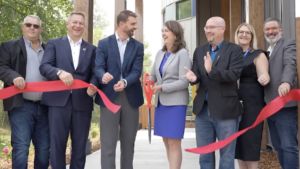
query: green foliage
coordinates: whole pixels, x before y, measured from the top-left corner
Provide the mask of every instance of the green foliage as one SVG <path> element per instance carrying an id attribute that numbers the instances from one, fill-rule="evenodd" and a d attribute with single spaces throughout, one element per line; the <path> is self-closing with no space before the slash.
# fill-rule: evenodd
<path id="1" fill-rule="evenodd" d="M 90 132 L 90 136 L 93 140 L 94 139 L 98 136 L 100 136 L 100 131 L 99 124 L 97 123 L 91 123 Z"/>
<path id="2" fill-rule="evenodd" d="M 96 47 L 98 45 L 98 41 L 103 38 L 103 29 L 109 25 L 106 14 L 103 9 L 104 6 L 103 5 L 100 1 L 94 0 L 94 4 L 93 25 L 93 43 Z"/>
<path id="3" fill-rule="evenodd" d="M 43 41 L 47 41 L 49 39 L 54 38 L 65 35 L 66 31 L 65 20 L 67 15 L 73 10 L 73 6 L 71 0 L 0 0 L 0 26 L 1 24 L 0 31 L 0 42 L 6 41 L 8 40 L 15 39 L 21 36 L 20 26 L 25 16 L 30 15 L 36 15 L 40 17 L 43 22 L 42 26 L 43 28 L 43 34 L 42 32 Z"/>
<path id="4" fill-rule="evenodd" d="M 148 46 L 149 48 L 149 45 L 146 41 L 144 44 L 144 57 L 143 68 L 143 72 L 148 72 L 149 74 L 152 68 L 152 66 L 151 53 L 149 51 Z"/>
<path id="5" fill-rule="evenodd" d="M 102 39 L 103 35 L 103 31 L 102 28 L 98 27 L 94 27 L 93 34 L 93 43 L 96 47 L 97 46 L 100 39 Z"/>
<path id="6" fill-rule="evenodd" d="M 11 157 L 11 151 L 12 149 L 10 145 L 10 132 L 8 130 L 0 129 L 0 160 L 1 158 L 4 159 L 10 159 Z M 6 149 L 7 151 L 4 150 Z"/>

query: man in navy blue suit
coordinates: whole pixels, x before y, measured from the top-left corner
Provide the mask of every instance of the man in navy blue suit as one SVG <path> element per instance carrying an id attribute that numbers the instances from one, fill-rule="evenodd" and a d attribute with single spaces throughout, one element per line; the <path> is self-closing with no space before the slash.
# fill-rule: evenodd
<path id="1" fill-rule="evenodd" d="M 129 10 L 123 10 L 117 17 L 117 28 L 115 34 L 112 35 L 100 41 L 99 42 L 96 52 L 95 67 L 95 75 L 99 84 L 99 86 L 108 97 L 114 102 L 122 106 L 121 107 L 120 111 L 115 114 L 111 112 L 104 106 L 102 101 L 96 95 L 96 103 L 101 105 L 100 127 L 101 148 L 101 165 L 102 169 L 115 169 L 115 152 L 118 138 L 120 138 L 121 156 L 121 169 L 132 169 L 133 167 L 134 144 L 136 135 L 138 129 L 139 113 L 138 109 L 143 103 L 143 97 L 140 79 L 143 67 L 143 61 L 144 49 L 143 44 L 132 38 L 134 32 L 137 28 L 137 15 Z"/>
<path id="2" fill-rule="evenodd" d="M 42 103 L 49 106 L 50 147 L 50 163 L 53 169 L 62 169 L 66 167 L 65 157 L 66 147 L 69 134 L 70 133 L 72 144 L 71 160 L 70 169 L 83 169 L 85 164 L 85 149 L 90 127 L 91 115 L 93 108 L 93 99 L 89 96 L 96 92 L 91 86 L 88 90 L 84 89 L 44 93 L 42 99 Z M 41 74 L 49 80 L 61 80 L 66 86 L 71 86 L 75 78 L 89 83 L 93 83 L 93 71 L 95 55 L 95 47 L 82 39 L 85 26 L 85 17 L 83 13 L 77 12 L 72 12 L 68 18 L 67 23 L 67 36 L 49 41 L 47 45 L 40 69 Z"/>

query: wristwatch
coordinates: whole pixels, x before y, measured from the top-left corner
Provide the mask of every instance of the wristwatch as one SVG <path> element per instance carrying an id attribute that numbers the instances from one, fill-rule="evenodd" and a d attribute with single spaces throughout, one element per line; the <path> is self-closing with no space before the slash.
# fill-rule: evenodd
<path id="1" fill-rule="evenodd" d="M 62 70 L 58 70 L 57 72 L 57 76 L 59 76 L 62 72 Z"/>
<path id="2" fill-rule="evenodd" d="M 127 85 L 127 80 L 126 79 L 122 79 L 120 80 L 124 82 L 124 87 L 128 86 Z"/>

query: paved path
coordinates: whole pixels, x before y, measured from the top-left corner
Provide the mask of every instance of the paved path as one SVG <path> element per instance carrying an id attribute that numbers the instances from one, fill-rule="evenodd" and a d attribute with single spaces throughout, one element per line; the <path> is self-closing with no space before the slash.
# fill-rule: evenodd
<path id="1" fill-rule="evenodd" d="M 135 152 L 134 161 L 134 169 L 168 169 L 167 159 L 163 143 L 161 137 L 152 136 L 152 142 L 150 145 L 148 142 L 147 130 L 139 130 L 136 140 Z M 194 154 L 188 153 L 184 151 L 183 154 L 182 169 L 198 169 L 198 155 Z M 188 148 L 195 147 L 196 143 L 195 142 L 195 134 L 193 128 L 186 128 L 185 133 L 184 140 L 183 138 L 182 145 L 183 149 Z M 100 169 L 100 151 L 97 151 L 87 157 L 86 161 L 86 165 L 85 169 Z M 120 163 L 119 158 L 120 154 L 119 149 L 119 143 L 117 149 L 116 163 L 117 169 L 120 169 Z"/>

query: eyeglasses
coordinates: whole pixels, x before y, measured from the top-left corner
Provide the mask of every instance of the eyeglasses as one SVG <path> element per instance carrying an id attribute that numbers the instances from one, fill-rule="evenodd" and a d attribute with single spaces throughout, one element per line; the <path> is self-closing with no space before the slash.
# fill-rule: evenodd
<path id="1" fill-rule="evenodd" d="M 39 29 L 40 27 L 40 25 L 28 23 L 24 23 L 25 26 L 29 28 L 32 27 L 35 29 Z"/>
<path id="2" fill-rule="evenodd" d="M 202 29 L 204 29 L 204 31 L 215 29 L 219 27 L 224 27 L 222 26 L 206 26 Z"/>
<path id="3" fill-rule="evenodd" d="M 249 31 L 238 31 L 238 34 L 245 35 L 250 35 L 253 34 Z"/>

